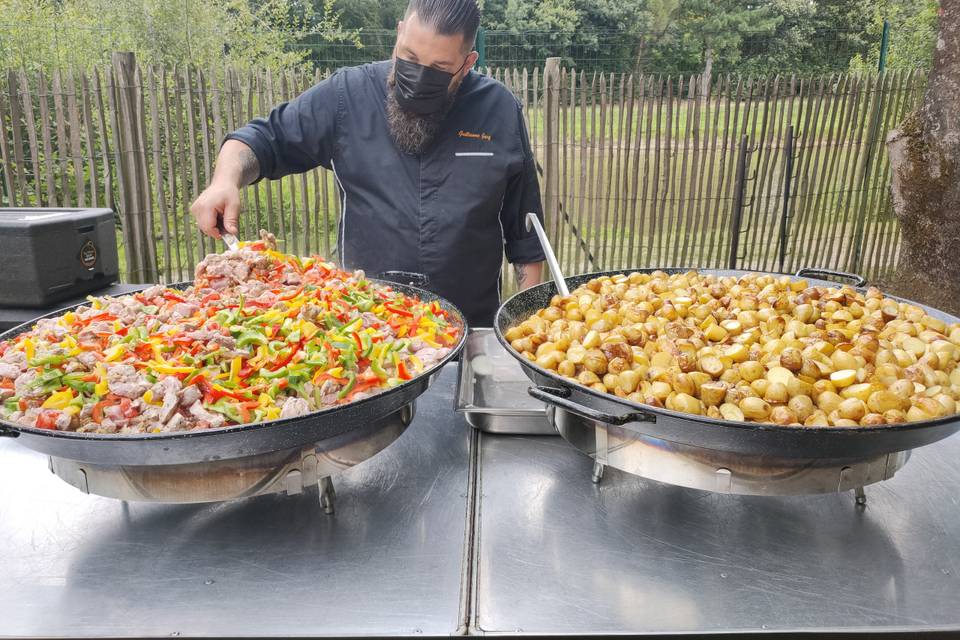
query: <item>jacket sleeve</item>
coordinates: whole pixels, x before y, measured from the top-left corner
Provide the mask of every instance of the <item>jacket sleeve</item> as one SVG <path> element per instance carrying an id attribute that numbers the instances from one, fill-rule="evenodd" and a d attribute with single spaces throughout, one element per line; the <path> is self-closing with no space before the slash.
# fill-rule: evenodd
<path id="1" fill-rule="evenodd" d="M 542 224 L 544 219 L 535 159 L 531 149 L 521 107 L 517 102 L 518 133 L 521 143 L 522 161 L 521 170 L 509 179 L 506 189 L 500 215 L 500 221 L 503 229 L 505 254 L 509 262 L 515 264 L 527 264 L 540 262 L 546 259 L 535 232 L 526 230 L 525 219 L 528 212 L 536 212 Z"/>
<path id="2" fill-rule="evenodd" d="M 249 123 L 226 136 L 225 140 L 238 140 L 249 146 L 257 158 L 260 170 L 260 178 L 276 179 L 294 173 L 301 173 L 320 166 L 330 169 L 336 143 L 336 136 L 340 105 L 340 85 L 342 80 L 339 73 L 335 73 L 291 100 L 273 108 L 267 116 L 254 119 Z"/>

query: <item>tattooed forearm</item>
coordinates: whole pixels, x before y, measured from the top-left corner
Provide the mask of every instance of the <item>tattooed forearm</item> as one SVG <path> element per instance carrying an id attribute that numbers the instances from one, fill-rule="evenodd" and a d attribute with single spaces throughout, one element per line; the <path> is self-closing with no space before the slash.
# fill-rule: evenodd
<path id="1" fill-rule="evenodd" d="M 259 177 L 260 171 L 258 159 L 252 150 L 248 146 L 244 145 L 237 159 L 239 164 L 241 182 L 243 186 L 249 185 Z"/>
<path id="2" fill-rule="evenodd" d="M 222 180 L 234 185 L 239 188 L 249 185 L 260 177 L 260 167 L 256 156 L 249 146 L 237 140 L 227 140 L 223 145 L 217 158 L 216 169 L 212 182 Z"/>
<path id="3" fill-rule="evenodd" d="M 514 265 L 516 281 L 519 289 L 523 290 L 538 284 L 542 281 L 542 263 L 530 263 L 528 264 L 518 264 Z"/>

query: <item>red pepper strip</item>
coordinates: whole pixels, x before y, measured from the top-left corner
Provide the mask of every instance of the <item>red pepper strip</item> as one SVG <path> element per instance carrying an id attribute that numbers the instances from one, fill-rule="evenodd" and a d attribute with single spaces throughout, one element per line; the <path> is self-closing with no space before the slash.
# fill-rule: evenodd
<path id="1" fill-rule="evenodd" d="M 214 292 L 207 295 L 200 300 L 200 305 L 203 306 L 207 305 L 211 301 L 219 300 L 221 296 L 219 293 Z"/>
<path id="2" fill-rule="evenodd" d="M 99 375 L 95 372 L 84 376 L 80 379 L 84 382 L 94 382 L 94 383 L 99 381 Z"/>
<path id="3" fill-rule="evenodd" d="M 354 341 L 357 346 L 358 352 L 359 353 L 363 351 L 363 344 L 360 335 L 356 331 L 352 332 L 352 337 Z"/>
<path id="4" fill-rule="evenodd" d="M 163 291 L 162 297 L 168 300 L 177 302 L 182 303 L 186 301 L 182 296 L 176 294 L 169 291 Z"/>
<path id="5" fill-rule="evenodd" d="M 297 289 L 290 293 L 284 294 L 278 296 L 278 300 L 282 300 L 284 301 L 292 299 L 296 297 L 302 293 L 304 288 L 302 283 Z"/>
<path id="6" fill-rule="evenodd" d="M 18 407 L 20 411 L 26 411 L 28 407 L 28 405 L 25 399 L 21 398 L 18 402 Z"/>
<path id="7" fill-rule="evenodd" d="M 378 385 L 378 382 L 363 382 L 361 383 L 357 383 L 351 391 L 345 396 L 344 400 L 348 401 L 352 398 L 359 393 L 367 390 Z"/>
<path id="8" fill-rule="evenodd" d="M 205 398 L 209 396 L 214 402 L 224 397 L 228 397 L 242 401 L 248 401 L 252 398 L 233 391 L 224 389 L 216 388 L 202 376 L 198 376 L 195 380 L 198 387 L 204 394 Z"/>
<path id="9" fill-rule="evenodd" d="M 404 380 L 408 380 L 412 379 L 412 376 L 407 369 L 404 363 L 402 361 L 397 364 L 397 374 L 400 379 Z"/>
<path id="10" fill-rule="evenodd" d="M 47 410 L 42 412 L 37 416 L 36 425 L 37 428 L 51 430 L 56 430 L 56 426 L 55 422 L 58 414 L 56 411 Z"/>
<path id="11" fill-rule="evenodd" d="M 328 373 L 323 373 L 317 377 L 317 382 L 328 380 L 332 380 L 336 382 L 341 385 L 346 385 L 350 379 L 337 377 L 332 375 Z"/>
<path id="12" fill-rule="evenodd" d="M 84 319 L 78 322 L 83 326 L 86 326 L 95 321 L 101 320 L 108 321 L 115 320 L 117 316 L 107 312 L 103 312 L 105 313 L 96 314 L 90 317 Z"/>
<path id="13" fill-rule="evenodd" d="M 139 302 L 144 305 L 149 305 L 149 303 L 146 297 L 141 293 L 136 293 L 135 295 L 134 293 L 134 298 Z"/>
<path id="14" fill-rule="evenodd" d="M 290 349 L 289 354 L 277 363 L 272 366 L 270 370 L 275 371 L 285 366 L 292 360 L 294 356 L 302 347 L 304 343 L 304 339 L 293 345 Z"/>
<path id="15" fill-rule="evenodd" d="M 134 349 L 134 353 L 142 360 L 148 360 L 152 358 L 153 352 L 152 345 L 148 343 L 139 343 Z"/>
<path id="16" fill-rule="evenodd" d="M 4 379 L 0 384 L 0 388 L 9 389 L 15 388 L 14 387 L 14 381 L 11 379 Z"/>

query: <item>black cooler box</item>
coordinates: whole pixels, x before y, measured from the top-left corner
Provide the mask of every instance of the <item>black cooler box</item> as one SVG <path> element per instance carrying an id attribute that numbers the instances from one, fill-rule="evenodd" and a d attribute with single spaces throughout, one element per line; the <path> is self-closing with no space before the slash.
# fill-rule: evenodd
<path id="1" fill-rule="evenodd" d="M 46 307 L 57 302 L 109 286 L 118 279 L 118 256 L 115 229 L 114 213 L 108 209 L 24 208 L 0 208 L 0 306 L 15 307 Z"/>

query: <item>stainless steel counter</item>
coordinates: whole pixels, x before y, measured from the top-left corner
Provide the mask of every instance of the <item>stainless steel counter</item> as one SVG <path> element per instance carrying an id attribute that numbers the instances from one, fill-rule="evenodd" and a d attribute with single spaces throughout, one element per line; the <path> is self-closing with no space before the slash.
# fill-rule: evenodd
<path id="1" fill-rule="evenodd" d="M 473 623 L 475 631 L 574 634 L 853 629 L 890 630 L 960 629 L 960 509 L 958 505 L 960 438 L 955 437 L 919 450 L 893 480 L 866 488 L 867 508 L 856 508 L 852 493 L 784 498 L 720 495 L 659 484 L 609 469 L 600 486 L 590 483 L 592 461 L 556 437 L 493 437 L 483 433 L 480 446 Z"/>
<path id="2" fill-rule="evenodd" d="M 867 487 L 867 509 L 857 509 L 850 494 L 784 498 L 725 496 L 661 485 L 608 469 L 601 486 L 590 483 L 591 461 L 558 438 L 478 434 L 452 411 L 455 367 L 448 367 L 418 403 L 418 417 L 406 433 L 383 453 L 336 478 L 337 514 L 325 516 L 315 495 L 261 497 L 231 503 L 177 506 L 121 502 L 84 495 L 48 473 L 44 458 L 0 439 L 0 636 L 341 635 L 445 635 L 457 633 L 640 633 L 864 629 L 960 629 L 960 471 L 960 436 L 919 450 L 892 481 Z"/>
<path id="3" fill-rule="evenodd" d="M 84 495 L 51 474 L 43 457 L 0 438 L 0 636 L 297 635 L 343 634 L 386 635 L 449 635 L 462 626 L 461 588 L 465 562 L 470 427 L 451 412 L 456 370 L 450 366 L 419 402 L 416 420 L 395 444 L 374 458 L 334 478 L 337 495 L 335 516 L 324 515 L 315 492 L 297 496 L 274 495 L 212 505 L 165 505 L 130 503 Z"/>

